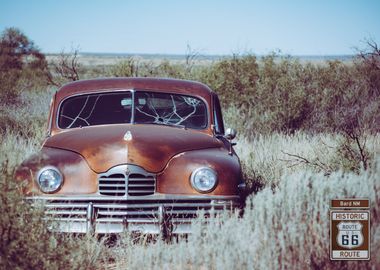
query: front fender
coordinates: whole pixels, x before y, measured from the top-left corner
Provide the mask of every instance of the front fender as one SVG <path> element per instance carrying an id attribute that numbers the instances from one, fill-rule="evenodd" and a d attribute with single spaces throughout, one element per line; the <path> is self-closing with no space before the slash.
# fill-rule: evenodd
<path id="1" fill-rule="evenodd" d="M 83 194 L 97 193 L 97 174 L 91 170 L 85 160 L 78 154 L 71 151 L 47 147 L 43 147 L 40 152 L 31 156 L 20 165 L 16 171 L 15 176 L 16 181 L 24 183 L 23 193 L 26 195 L 36 195 L 43 194 L 40 190 L 36 181 L 39 170 L 46 166 L 54 166 L 63 174 L 63 185 L 54 195 Z"/>
<path id="2" fill-rule="evenodd" d="M 218 178 L 218 183 L 216 188 L 207 195 L 238 195 L 238 186 L 241 182 L 241 168 L 239 160 L 236 155 L 229 155 L 225 148 L 212 148 L 211 149 L 195 150 L 182 153 L 175 156 L 170 160 L 165 168 L 161 173 L 157 175 L 157 190 L 159 193 L 172 194 L 200 194 L 191 186 L 190 177 L 194 170 L 200 167 L 211 167 L 217 172 Z"/>

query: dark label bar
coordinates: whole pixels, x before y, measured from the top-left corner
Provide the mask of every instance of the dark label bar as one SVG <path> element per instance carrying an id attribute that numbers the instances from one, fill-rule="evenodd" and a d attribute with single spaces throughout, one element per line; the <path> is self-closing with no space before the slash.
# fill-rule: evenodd
<path id="1" fill-rule="evenodd" d="M 369 206 L 370 204 L 368 199 L 335 199 L 331 200 L 331 208 L 358 208 L 360 209 L 365 208 L 369 208 Z"/>

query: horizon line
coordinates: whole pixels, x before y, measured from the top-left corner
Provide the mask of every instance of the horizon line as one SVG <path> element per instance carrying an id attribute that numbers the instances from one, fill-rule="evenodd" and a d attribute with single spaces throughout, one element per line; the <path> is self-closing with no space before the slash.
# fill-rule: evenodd
<path id="1" fill-rule="evenodd" d="M 349 53 L 333 54 L 294 54 L 284 53 L 273 51 L 273 52 L 261 54 L 248 52 L 240 53 L 219 54 L 199 53 L 194 53 L 199 57 L 205 56 L 216 57 L 223 57 L 236 55 L 241 56 L 250 55 L 262 57 L 263 56 L 267 56 L 273 54 L 276 56 L 283 57 L 291 56 L 296 57 L 338 57 L 336 56 L 343 57 L 353 57 L 358 54 L 353 53 L 347 54 Z M 121 55 L 130 56 L 136 56 L 140 55 L 153 56 L 185 56 L 189 54 L 185 53 L 160 53 L 128 52 L 102 52 L 82 51 L 78 51 L 78 55 L 115 55 L 123 56 Z M 63 52 L 43 52 L 44 54 L 49 55 L 58 55 Z M 70 54 L 72 51 L 67 52 L 63 51 L 64 54 Z"/>

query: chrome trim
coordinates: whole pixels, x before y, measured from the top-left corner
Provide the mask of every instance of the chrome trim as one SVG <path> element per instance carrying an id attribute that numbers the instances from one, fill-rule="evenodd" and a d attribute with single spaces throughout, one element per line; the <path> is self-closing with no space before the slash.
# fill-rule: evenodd
<path id="1" fill-rule="evenodd" d="M 138 196 L 149 196 L 154 194 L 156 190 L 156 175 L 148 172 L 141 167 L 135 165 L 131 165 L 120 165 L 113 167 L 106 172 L 98 175 L 98 194 L 102 196 L 107 196 L 108 198 L 111 196 L 121 197 Z M 141 184 L 134 184 L 134 186 L 130 185 L 129 181 L 139 181 L 138 178 L 133 178 L 130 176 L 135 174 L 143 175 L 146 178 L 139 180 L 143 181 L 154 181 L 154 185 L 148 184 L 144 186 Z M 108 179 L 111 181 L 118 182 L 124 181 L 124 183 L 113 184 L 111 183 L 100 183 L 100 181 L 104 182 Z M 107 178 L 113 175 L 119 175 L 117 174 L 123 175 L 124 178 Z M 147 188 L 144 190 L 132 190 L 137 187 L 136 185 L 141 188 Z M 149 195 L 136 195 L 139 193 L 149 193 Z M 114 195 L 117 193 L 121 194 L 124 193 L 124 195 Z M 113 189 L 118 187 L 122 189 Z"/>
<path id="2" fill-rule="evenodd" d="M 238 186 L 238 190 L 241 191 L 245 191 L 247 187 L 246 184 L 247 183 L 240 183 Z"/>
<path id="3" fill-rule="evenodd" d="M 87 220 L 86 218 L 87 224 L 87 230 L 85 230 L 89 233 L 93 233 L 94 231 L 94 220 L 95 222 L 94 209 L 93 204 L 91 201 L 87 206 Z"/>
<path id="4" fill-rule="evenodd" d="M 135 112 L 136 114 L 135 109 L 136 106 L 135 101 L 136 103 L 135 98 L 135 94 L 136 90 L 135 89 L 131 89 L 133 90 L 130 90 L 132 97 L 132 104 L 131 111 L 132 109 L 131 118 L 131 124 L 134 124 L 135 122 Z"/>
<path id="5" fill-rule="evenodd" d="M 56 90 L 51 100 L 49 107 L 49 119 L 48 128 L 47 132 L 46 137 L 50 137 L 51 135 L 53 121 L 54 109 L 56 95 L 57 91 Z"/>
<path id="6" fill-rule="evenodd" d="M 161 204 L 158 208 L 158 223 L 160 234 L 163 238 L 167 238 L 166 237 L 168 233 L 167 231 L 166 220 L 166 210 L 164 206 L 162 205 Z"/>
<path id="7" fill-rule="evenodd" d="M 160 234 L 164 238 L 174 234 L 191 233 L 191 222 L 200 212 L 207 216 L 214 215 L 222 212 L 226 210 L 231 211 L 240 206 L 239 196 L 196 196 L 187 196 L 181 195 L 181 198 L 173 199 L 165 199 L 165 196 L 151 196 L 141 200 L 123 198 L 119 199 L 112 197 L 106 201 L 104 197 L 98 195 L 97 199 L 90 199 L 83 196 L 78 201 L 78 197 L 45 197 L 28 197 L 27 200 L 40 206 L 41 199 L 44 203 L 46 219 L 53 221 L 51 229 L 62 232 L 81 233 L 99 233 L 103 234 L 112 233 L 119 233 L 127 231 L 136 231 L 144 233 Z"/>
<path id="8" fill-rule="evenodd" d="M 71 196 L 54 194 L 55 195 L 39 195 L 31 196 L 27 197 L 27 200 L 54 200 L 83 201 L 87 200 L 106 201 L 112 200 L 117 201 L 129 201 L 131 200 L 136 201 L 145 200 L 143 201 L 166 200 L 173 200 L 177 201 L 188 200 L 207 199 L 214 200 L 232 200 L 239 199 L 239 195 L 188 195 L 166 194 L 156 193 L 153 195 L 145 196 L 129 198 L 121 197 L 107 196 L 89 195 L 87 196 L 82 194 L 80 195 L 69 195 Z"/>

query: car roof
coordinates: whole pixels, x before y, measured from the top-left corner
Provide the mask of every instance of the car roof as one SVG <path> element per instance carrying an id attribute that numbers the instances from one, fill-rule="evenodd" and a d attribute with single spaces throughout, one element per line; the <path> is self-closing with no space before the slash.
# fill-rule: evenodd
<path id="1" fill-rule="evenodd" d="M 193 81 L 175 79 L 161 78 L 123 78 L 119 77 L 117 78 L 107 78 L 84 80 L 77 81 L 66 84 L 57 91 L 56 98 L 56 103 L 60 103 L 64 99 L 69 96 L 97 92 L 108 92 L 114 90 L 134 89 L 149 90 L 156 92 L 176 93 L 179 94 L 197 96 L 202 97 L 209 102 L 209 98 L 212 91 L 209 87 L 201 83 Z"/>

